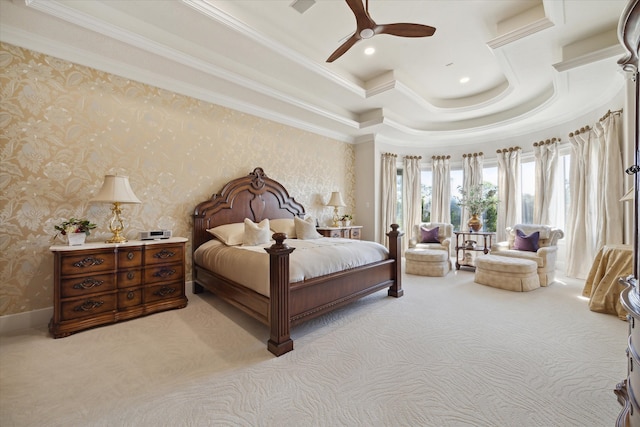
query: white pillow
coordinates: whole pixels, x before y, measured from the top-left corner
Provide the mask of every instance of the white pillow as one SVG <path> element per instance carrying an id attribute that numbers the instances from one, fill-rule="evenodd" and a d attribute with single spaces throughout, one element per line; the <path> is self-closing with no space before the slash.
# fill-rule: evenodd
<path id="1" fill-rule="evenodd" d="M 294 217 L 294 221 L 296 234 L 298 239 L 305 240 L 315 239 L 323 237 L 317 232 L 314 219 L 311 217 L 306 218 L 308 219 L 303 220 L 297 217 Z"/>
<path id="2" fill-rule="evenodd" d="M 262 244 L 269 243 L 271 239 L 271 231 L 269 225 L 269 220 L 267 219 L 262 220 L 261 222 L 257 224 L 245 217 L 244 224 L 244 235 L 243 239 L 242 244 L 246 246 L 254 246 Z"/>
<path id="3" fill-rule="evenodd" d="M 271 230 L 275 233 L 285 233 L 289 239 L 296 238 L 296 234 L 295 223 L 293 218 L 284 218 L 280 219 L 270 219 L 270 226 Z"/>
<path id="4" fill-rule="evenodd" d="M 215 227 L 211 229 L 207 229 L 207 233 L 208 232 L 213 235 L 219 240 L 229 246 L 234 246 L 243 244 L 244 228 L 244 223 L 232 223 Z"/>

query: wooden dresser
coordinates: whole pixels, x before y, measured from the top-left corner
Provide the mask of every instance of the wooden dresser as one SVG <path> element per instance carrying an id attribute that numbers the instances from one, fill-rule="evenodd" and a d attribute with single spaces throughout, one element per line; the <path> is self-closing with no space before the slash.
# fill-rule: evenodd
<path id="1" fill-rule="evenodd" d="M 185 238 L 176 237 L 171 239 L 148 241 L 131 241 L 119 244 L 91 243 L 80 246 L 53 246 L 49 248 L 54 253 L 54 313 L 49 325 L 50 332 L 56 338 L 64 337 L 80 330 L 133 318 L 160 311 L 187 306 L 185 291 Z"/>
<path id="2" fill-rule="evenodd" d="M 355 239 L 360 240 L 363 226 L 345 226 L 343 227 L 316 227 L 317 231 L 325 237 L 340 238 L 344 238 Z"/>
<path id="3" fill-rule="evenodd" d="M 639 403 L 640 399 L 640 294 L 637 282 L 632 276 L 620 281 L 625 282 L 628 287 L 623 290 L 620 296 L 620 300 L 622 305 L 628 313 L 629 331 L 628 346 L 626 351 L 627 357 L 627 378 L 618 384 L 615 391 L 622 408 L 615 426 L 640 426 L 640 407 Z"/>
<path id="4" fill-rule="evenodd" d="M 622 292 L 620 296 L 621 303 L 628 313 L 629 335 L 627 342 L 627 377 L 617 385 L 614 391 L 622 407 L 615 426 L 627 426 L 636 427 L 640 426 L 640 292 L 639 284 L 640 274 L 640 229 L 639 225 L 640 165 L 640 77 L 639 69 L 640 60 L 640 0 L 630 0 L 619 21 L 618 36 L 626 52 L 625 56 L 617 61 L 628 78 L 627 94 L 633 93 L 633 99 L 629 100 L 629 108 L 625 107 L 625 113 L 633 131 L 633 150 L 631 158 L 634 163 L 624 171 L 633 178 L 632 196 L 633 206 L 633 240 L 632 244 L 633 252 L 633 273 L 620 281 L 627 286 Z"/>

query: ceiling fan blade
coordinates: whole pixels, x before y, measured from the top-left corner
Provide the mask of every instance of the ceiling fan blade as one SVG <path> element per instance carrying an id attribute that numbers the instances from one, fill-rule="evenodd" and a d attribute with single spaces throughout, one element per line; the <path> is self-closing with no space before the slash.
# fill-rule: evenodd
<path id="1" fill-rule="evenodd" d="M 426 37 L 431 36 L 436 32 L 436 28 L 427 25 L 407 23 L 397 23 L 395 24 L 390 24 L 378 25 L 375 30 L 375 34 L 386 34 L 405 37 Z"/>
<path id="2" fill-rule="evenodd" d="M 373 29 L 376 25 L 368 13 L 363 4 L 362 0 L 346 0 L 346 2 L 354 14 L 356 19 L 357 27 L 357 32 L 359 32 L 365 28 L 369 28 Z"/>
<path id="3" fill-rule="evenodd" d="M 330 63 L 337 59 L 345 53 L 357 42 L 361 39 L 357 33 L 352 35 L 349 39 L 336 49 L 326 61 Z"/>

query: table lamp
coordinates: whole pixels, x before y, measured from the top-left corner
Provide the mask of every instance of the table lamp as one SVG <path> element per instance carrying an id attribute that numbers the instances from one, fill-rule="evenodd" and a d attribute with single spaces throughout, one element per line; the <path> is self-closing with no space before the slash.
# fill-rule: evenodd
<path id="1" fill-rule="evenodd" d="M 132 190 L 127 176 L 119 175 L 105 175 L 103 186 L 98 193 L 91 201 L 96 202 L 104 202 L 113 203 L 112 210 L 113 215 L 109 224 L 109 229 L 114 235 L 105 243 L 122 243 L 128 240 L 120 234 L 124 231 L 124 224 L 121 216 L 121 204 L 137 204 L 141 203 Z"/>
<path id="2" fill-rule="evenodd" d="M 339 225 L 338 223 L 340 219 L 338 215 L 338 208 L 346 206 L 346 205 L 341 196 L 340 192 L 336 191 L 332 193 L 329 201 L 326 206 L 334 206 L 333 222 L 332 227 L 338 227 Z"/>

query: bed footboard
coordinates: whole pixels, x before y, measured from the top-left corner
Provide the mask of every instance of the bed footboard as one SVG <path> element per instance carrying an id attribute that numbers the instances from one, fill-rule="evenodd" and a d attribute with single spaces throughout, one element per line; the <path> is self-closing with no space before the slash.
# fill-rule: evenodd
<path id="1" fill-rule="evenodd" d="M 289 281 L 289 255 L 295 250 L 284 243 L 287 235 L 280 233 L 273 234 L 275 244 L 264 250 L 270 255 L 270 299 L 269 316 L 270 338 L 268 342 L 268 350 L 275 355 L 279 356 L 293 350 L 293 341 L 290 336 L 292 320 L 305 320 L 322 314 L 388 286 L 388 295 L 398 298 L 404 295 L 401 283 L 401 233 L 397 224 L 391 224 L 392 231 L 388 232 L 390 260 L 371 267 L 365 267 L 346 273 L 336 274 L 333 279 L 341 290 L 341 294 L 337 295 L 336 299 L 314 307 L 301 308 L 307 301 L 318 301 L 318 295 L 313 292 L 322 292 L 333 280 L 297 287 L 293 291 Z"/>

